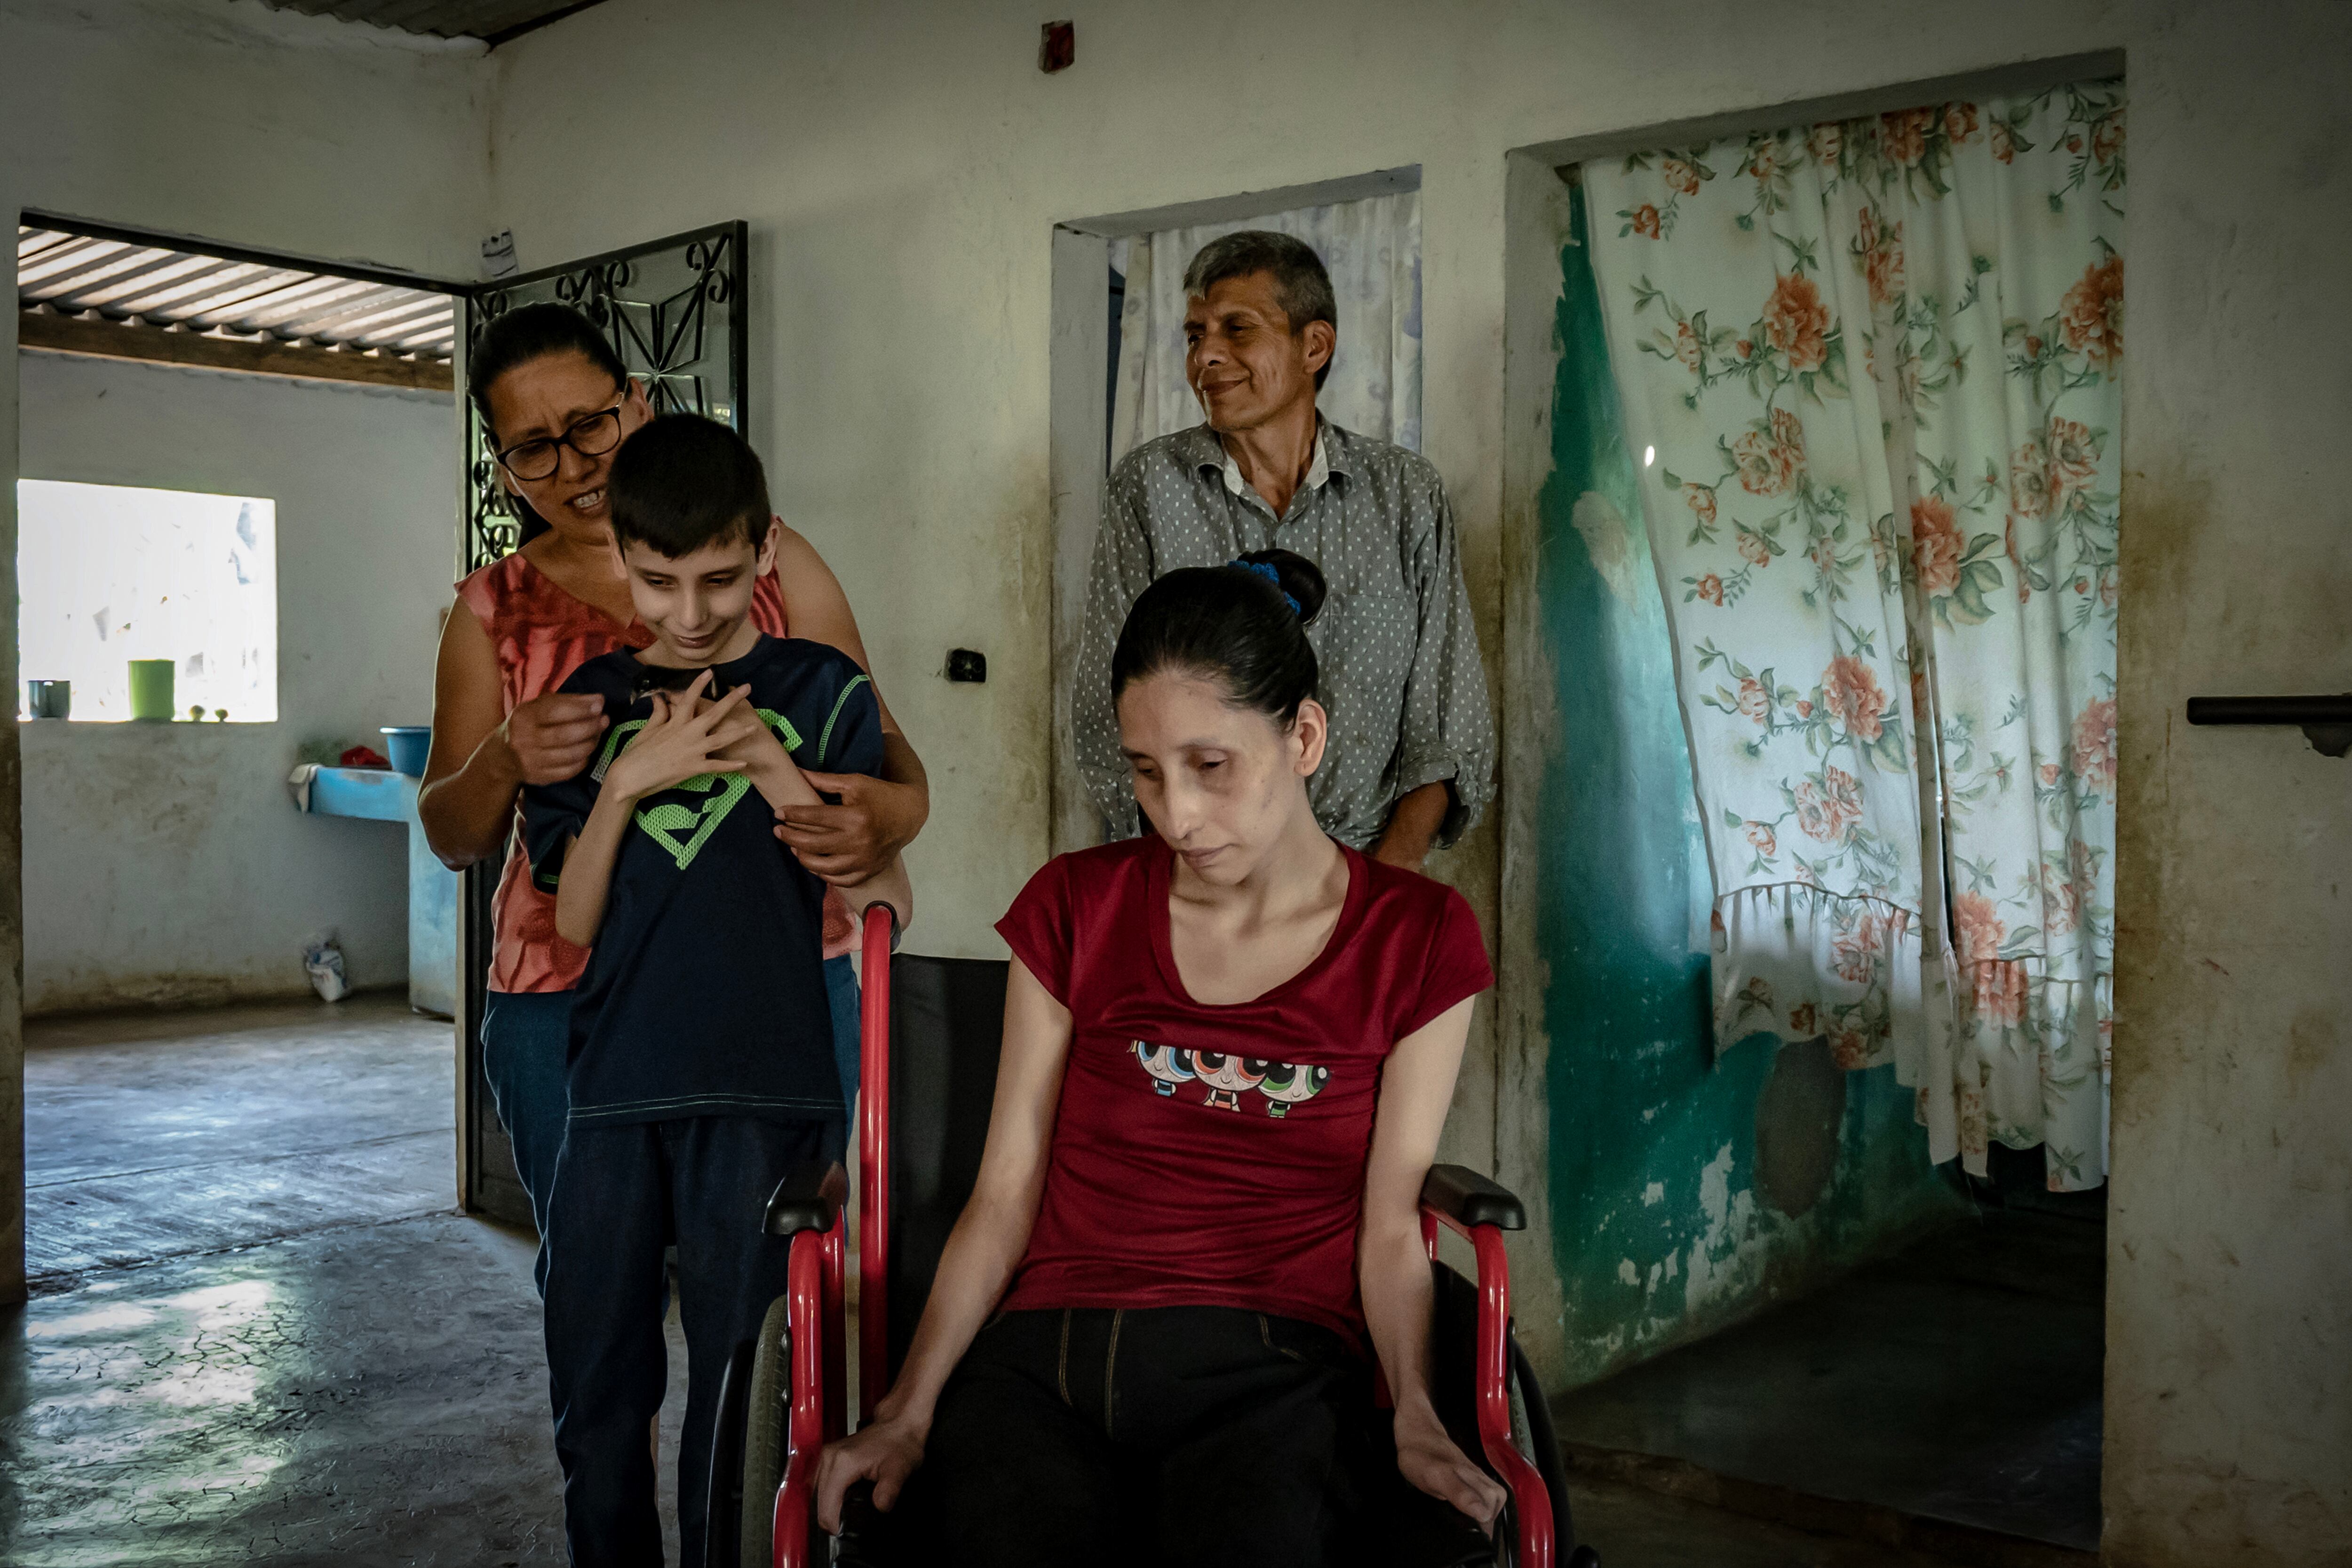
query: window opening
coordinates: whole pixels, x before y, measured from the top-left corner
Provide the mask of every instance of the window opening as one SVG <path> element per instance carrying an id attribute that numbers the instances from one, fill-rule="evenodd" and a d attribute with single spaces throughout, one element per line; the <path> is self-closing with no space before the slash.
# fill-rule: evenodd
<path id="1" fill-rule="evenodd" d="M 174 719 L 188 720 L 194 708 L 209 722 L 271 723 L 278 719 L 275 502 L 271 499 L 26 479 L 18 481 L 19 672 L 27 680 L 69 680 L 73 721 L 118 721 L 131 719 L 130 661 L 140 659 L 173 660 Z"/>

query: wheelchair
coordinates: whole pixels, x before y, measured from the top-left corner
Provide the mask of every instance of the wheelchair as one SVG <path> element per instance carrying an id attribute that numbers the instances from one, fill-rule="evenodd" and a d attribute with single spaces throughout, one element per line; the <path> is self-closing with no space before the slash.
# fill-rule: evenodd
<path id="1" fill-rule="evenodd" d="M 894 916 L 878 903 L 866 912 L 863 934 L 862 1101 L 858 1113 L 859 1301 L 853 1331 L 845 1310 L 845 1220 L 849 1182 L 841 1164 L 803 1167 L 780 1184 L 763 1215 L 767 1233 L 788 1239 L 787 1290 L 768 1308 L 757 1341 L 738 1346 L 723 1373 L 709 1488 L 706 1568 L 881 1568 L 869 1493 L 854 1488 L 839 1539 L 815 1523 L 815 1470 L 823 1444 L 845 1434 L 847 1334 L 856 1333 L 860 1411 L 870 1411 L 887 1390 L 916 1328 L 946 1241 L 976 1181 L 995 1083 L 1008 963 L 893 954 Z M 1433 1167 L 1421 1194 L 1421 1228 L 1433 1274 L 1433 1395 L 1449 1432 L 1510 1494 L 1490 1548 L 1409 1568 L 1600 1568 L 1597 1553 L 1574 1542 L 1561 1459 L 1541 1389 L 1513 1336 L 1503 1231 L 1525 1228 L 1524 1208 L 1510 1192 L 1463 1166 Z M 1467 1238 L 1476 1258 L 1475 1284 L 1436 1258 L 1441 1226 Z"/>

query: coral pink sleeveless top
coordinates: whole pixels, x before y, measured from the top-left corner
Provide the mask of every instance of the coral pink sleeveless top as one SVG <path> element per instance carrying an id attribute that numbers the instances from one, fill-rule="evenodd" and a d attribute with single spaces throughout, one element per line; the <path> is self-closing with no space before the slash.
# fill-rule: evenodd
<path id="1" fill-rule="evenodd" d="M 518 552 L 477 571 L 457 585 L 457 599 L 476 616 L 491 640 L 500 673 L 503 714 L 558 687 L 584 661 L 619 648 L 642 649 L 654 640 L 642 623 L 620 624 L 556 584 Z M 564 941 L 555 928 L 554 898 L 534 887 L 518 831 L 501 876 L 494 907 L 495 949 L 488 984 L 493 992 L 535 993 L 573 988 L 587 963 L 587 950 Z M 777 579 L 771 574 L 756 583 L 751 618 L 762 633 L 780 637 L 790 636 L 786 606 Z M 856 946 L 856 924 L 839 890 L 827 889 L 824 926 L 824 954 L 828 958 L 850 952 Z"/>

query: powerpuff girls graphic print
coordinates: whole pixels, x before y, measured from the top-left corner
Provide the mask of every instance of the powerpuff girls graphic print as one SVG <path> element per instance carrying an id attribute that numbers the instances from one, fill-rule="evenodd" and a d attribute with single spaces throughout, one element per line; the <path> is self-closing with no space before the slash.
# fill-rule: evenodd
<path id="1" fill-rule="evenodd" d="M 1330 1081 L 1330 1068 L 1278 1062 L 1228 1053 L 1210 1053 L 1160 1047 L 1139 1040 L 1131 1047 L 1163 1097 L 1174 1095 L 1181 1084 L 1195 1080 L 1209 1088 L 1202 1104 L 1238 1111 L 1244 1108 L 1240 1091 L 1256 1090 L 1262 1096 L 1265 1113 L 1276 1119 L 1286 1115 L 1290 1106 L 1314 1097 Z"/>
<path id="2" fill-rule="evenodd" d="M 1250 1003 L 1206 1006 L 1184 992 L 1170 944 L 1168 904 L 1173 854 L 1155 837 L 1058 857 L 1035 875 L 998 927 L 1017 958 L 1072 1015 L 1074 1030 L 1039 1215 L 1004 1308 L 1229 1306 L 1317 1321 L 1363 1342 L 1354 1269 L 1355 1236 L 1383 1062 L 1395 1043 L 1493 983 L 1482 939 L 1466 904 L 1449 888 L 1344 848 L 1350 879 L 1341 915 L 1323 952 L 1297 975 Z"/>

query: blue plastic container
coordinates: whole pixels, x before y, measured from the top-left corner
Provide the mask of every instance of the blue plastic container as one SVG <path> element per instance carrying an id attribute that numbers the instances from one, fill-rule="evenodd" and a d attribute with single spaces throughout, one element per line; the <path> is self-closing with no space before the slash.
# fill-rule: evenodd
<path id="1" fill-rule="evenodd" d="M 431 726 L 386 726 L 380 729 L 387 741 L 386 752 L 394 770 L 412 777 L 422 777 L 425 770 L 430 746 Z"/>

